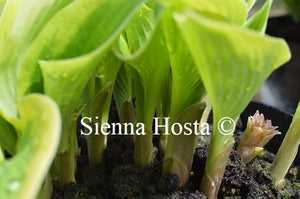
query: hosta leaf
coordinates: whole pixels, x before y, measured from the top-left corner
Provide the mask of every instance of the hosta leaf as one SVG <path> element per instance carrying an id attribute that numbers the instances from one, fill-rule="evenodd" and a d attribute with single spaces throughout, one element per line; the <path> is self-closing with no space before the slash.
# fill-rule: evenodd
<path id="1" fill-rule="evenodd" d="M 271 7 L 273 0 L 267 0 L 261 9 L 253 16 L 246 22 L 245 27 L 251 29 L 258 31 L 262 34 L 264 34 L 266 29 L 267 23 L 268 18 Z"/>
<path id="2" fill-rule="evenodd" d="M 172 76 L 171 74 L 172 79 L 171 106 L 170 115 L 171 119 L 175 120 L 181 112 L 191 105 L 201 100 L 201 97 L 205 91 L 203 85 L 199 76 L 193 59 L 183 39 L 180 35 L 180 32 L 175 23 L 171 15 L 165 15 L 164 22 L 162 26 L 166 40 L 167 47 L 168 47 L 170 63 L 172 71 L 171 70 Z"/>
<path id="3" fill-rule="evenodd" d="M 119 0 L 117 4 L 113 4 L 109 1 L 99 1 L 93 0 L 85 1 L 81 0 L 73 3 L 57 15 L 52 19 L 36 41 L 31 54 L 35 54 L 43 58 L 49 53 L 55 58 L 64 58 L 78 56 L 79 57 L 62 60 L 58 60 L 40 61 L 44 79 L 44 85 L 45 93 L 54 98 L 60 107 L 64 118 L 69 117 L 81 95 L 84 88 L 92 74 L 94 73 L 106 50 L 118 35 L 130 17 L 141 3 L 141 1 L 138 1 L 129 3 L 124 0 Z M 44 42 L 44 51 L 36 49 L 41 47 Z M 58 23 L 61 19 L 65 22 Z M 86 34 L 92 35 L 88 38 Z M 50 37 L 52 41 L 48 44 Z M 80 44 L 80 49 L 76 48 Z M 114 14 L 118 13 L 117 18 Z M 93 8 L 89 7 L 94 4 Z M 45 44 L 45 40 L 49 40 Z M 41 54 L 36 54 L 37 51 Z M 69 91 L 66 93 L 66 88 Z"/>
<path id="4" fill-rule="evenodd" d="M 140 167 L 144 167 L 151 163 L 153 159 L 152 140 L 152 123 L 162 82 L 169 68 L 168 55 L 162 35 L 158 24 L 161 14 L 161 8 L 158 4 L 154 11 L 145 5 L 136 13 L 136 14 L 128 25 L 125 30 L 126 33 L 128 44 L 123 36 L 119 40 L 119 51 L 115 53 L 122 59 L 132 66 L 132 67 L 129 71 L 135 82 L 135 93 L 136 99 L 135 103 L 136 107 L 136 116 L 137 122 L 141 122 L 145 124 L 146 128 L 146 135 L 140 136 L 136 136 L 135 145 L 135 163 Z"/>
<path id="5" fill-rule="evenodd" d="M 112 2 L 108 0 L 103 1 L 93 0 L 80 0 L 74 2 L 66 7 L 59 13 L 53 17 L 35 40 L 30 49 L 22 68 L 21 75 L 22 75 L 18 85 L 18 94 L 21 95 L 26 92 L 41 91 L 41 75 L 37 63 L 37 59 L 49 60 L 66 59 L 81 56 L 96 50 L 104 50 L 113 42 L 135 11 L 144 0 L 130 1 L 120 0 Z"/>
<path id="6" fill-rule="evenodd" d="M 146 6 L 143 6 L 136 14 L 126 28 L 126 33 L 128 44 L 121 38 L 119 41 L 119 45 L 121 45 L 120 52 L 118 56 L 132 66 L 134 70 L 129 70 L 135 80 L 136 88 L 136 105 L 137 117 L 139 121 L 142 121 L 151 126 L 155 108 L 158 97 L 160 87 L 164 77 L 168 69 L 168 56 L 166 48 L 165 48 L 163 39 L 157 27 L 157 24 L 161 14 L 159 9 L 157 13 Z"/>
<path id="7" fill-rule="evenodd" d="M 0 0 L 0 18 L 2 13 L 2 12 L 4 8 L 7 1 L 8 0 Z"/>
<path id="8" fill-rule="evenodd" d="M 61 119 L 59 110 L 54 101 L 49 98 L 39 94 L 33 94 L 22 99 L 18 105 L 19 113 L 21 118 L 22 130 L 23 132 L 18 144 L 17 154 L 10 159 L 4 161 L 0 161 L 0 198 L 13 199 L 31 199 L 36 197 L 39 191 L 41 185 L 49 169 L 57 150 L 59 144 L 61 128 Z"/>
<path id="9" fill-rule="evenodd" d="M 108 121 L 110 105 L 112 94 L 116 79 L 122 63 L 122 61 L 117 58 L 110 50 L 103 58 L 96 71 L 96 77 L 100 82 L 100 88 L 95 88 L 98 90 L 102 89 L 104 87 L 108 84 L 112 83 L 112 88 L 109 92 L 107 99 L 105 103 L 103 112 L 102 116 L 102 120 L 103 122 L 107 122 Z"/>
<path id="10" fill-rule="evenodd" d="M 254 32 L 247 31 L 231 25 L 210 20 L 194 13 L 185 13 L 187 17 L 183 15 L 177 16 L 177 21 L 182 31 L 181 31 L 186 40 L 188 46 L 198 67 L 198 71 L 202 79 L 213 106 L 216 116 L 230 116 L 235 119 L 239 116 L 240 112 L 244 109 L 264 80 L 269 76 L 271 72 L 289 59 L 290 55 L 287 44 L 283 40 L 261 35 Z"/>
<path id="11" fill-rule="evenodd" d="M 246 106 L 264 81 L 270 74 L 275 69 L 285 62 L 291 57 L 286 43 L 282 40 L 260 35 L 256 33 L 247 31 L 231 25 L 217 22 L 192 13 L 186 13 L 186 17 L 182 15 L 177 17 L 177 21 L 182 31 L 181 31 L 186 40 L 188 46 L 198 67 L 198 71 L 202 79 L 212 104 L 214 115 L 214 130 L 211 151 L 212 154 L 218 154 L 224 146 L 220 143 L 226 144 L 228 139 L 232 136 L 225 136 L 217 132 L 217 122 L 224 117 L 230 117 L 235 121 Z"/>
<path id="12" fill-rule="evenodd" d="M 118 74 L 115 85 L 114 91 L 114 95 L 118 111 L 122 110 L 121 109 L 121 105 L 126 101 L 131 100 L 133 96 L 132 91 L 132 85 L 133 81 L 132 78 L 126 68 L 129 66 L 122 65 Z"/>
<path id="13" fill-rule="evenodd" d="M 235 23 L 240 25 L 244 23 L 246 19 L 247 15 L 247 10 L 246 5 L 243 1 L 239 0 L 208 0 L 210 1 L 204 0 L 187 0 L 185 3 L 189 5 L 194 9 L 203 15 L 207 16 L 207 17 L 219 20 Z"/>
<path id="14" fill-rule="evenodd" d="M 185 12 L 184 14 L 175 16 L 183 35 L 191 52 L 206 90 L 210 99 L 213 108 L 214 120 L 214 129 L 211 142 L 205 169 L 204 180 L 202 180 L 201 189 L 210 197 L 216 197 L 220 183 L 226 164 L 227 159 L 234 142 L 231 134 L 235 127 L 234 123 L 257 91 L 263 82 L 271 73 L 274 70 L 290 58 L 290 53 L 287 45 L 283 40 L 261 35 L 259 32 L 249 31 L 228 23 L 224 23 L 209 19 L 198 14 L 190 12 Z M 226 120 L 226 117 L 230 117 L 233 121 Z M 226 132 L 219 130 L 224 129 L 224 120 Z M 222 126 L 218 126 L 220 121 Z M 227 134 L 229 129 L 231 133 Z M 220 160 L 221 155 L 224 157 Z"/>
<path id="15" fill-rule="evenodd" d="M 40 1 L 39 3 L 33 0 L 16 0 L 12 1 L 7 1 L 1 16 L 0 23 L 0 113 L 2 112 L 3 116 L 9 118 L 17 118 L 16 103 L 17 105 L 16 88 L 17 80 L 19 71 L 28 48 L 32 41 L 39 32 L 40 30 L 51 17 L 60 9 L 70 2 L 70 0 L 57 1 L 51 0 Z"/>

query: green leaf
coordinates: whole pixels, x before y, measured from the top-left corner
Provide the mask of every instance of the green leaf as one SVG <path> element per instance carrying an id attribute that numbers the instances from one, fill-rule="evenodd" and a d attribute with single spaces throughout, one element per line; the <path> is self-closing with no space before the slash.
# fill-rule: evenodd
<path id="1" fill-rule="evenodd" d="M 192 166 L 193 157 L 195 150 L 198 136 L 194 133 L 187 136 L 182 133 L 179 135 L 168 135 L 167 151 L 163 161 L 163 167 L 162 174 L 171 173 L 177 175 L 181 184 L 184 185 L 187 183 L 190 173 Z M 196 103 L 191 105 L 179 114 L 178 114 L 177 118 L 173 120 L 173 121 L 182 125 L 183 127 L 187 123 L 193 124 L 196 120 L 199 124 L 202 116 L 204 112 L 206 107 L 206 103 Z M 178 132 L 178 129 L 174 130 Z"/>
<path id="2" fill-rule="evenodd" d="M 190 6 L 198 12 L 207 17 L 218 20 L 225 21 L 238 24 L 240 25 L 244 23 L 246 19 L 247 15 L 247 9 L 246 5 L 243 1 L 239 0 L 196 0 L 198 1 L 192 0 L 186 0 L 188 1 L 183 1 L 184 3 Z"/>
<path id="3" fill-rule="evenodd" d="M 108 94 L 107 101 L 105 102 L 103 111 L 102 116 L 102 122 L 106 122 L 108 121 L 110 105 L 114 87 L 115 87 L 115 83 L 117 78 L 117 76 L 122 64 L 122 61 L 117 58 L 110 50 L 109 53 L 106 54 L 97 68 L 96 73 L 96 77 L 100 82 L 100 87 L 95 91 L 98 91 L 104 88 L 107 84 L 111 83 L 112 84 L 112 88 L 109 92 Z"/>
<path id="4" fill-rule="evenodd" d="M 197 65 L 199 73 L 202 79 L 213 106 L 215 115 L 217 117 L 229 116 L 235 119 L 239 116 L 240 112 L 244 109 L 265 79 L 271 74 L 271 72 L 284 63 L 290 58 L 290 53 L 287 44 L 281 39 L 261 35 L 252 31 L 248 31 L 229 24 L 217 22 L 206 18 L 191 12 L 186 12 L 185 15 L 177 15 L 176 19 L 189 48 Z"/>
<path id="5" fill-rule="evenodd" d="M 184 39 L 180 35 L 180 31 L 176 25 L 171 15 L 171 14 L 165 16 L 162 26 L 165 38 L 166 38 L 166 44 L 168 49 L 171 68 L 171 91 L 171 103 L 170 114 L 171 120 L 175 120 L 182 111 L 186 109 L 190 105 L 200 101 L 205 91 L 203 84 L 200 79 L 193 59 L 190 52 L 186 46 Z"/>
<path id="6" fill-rule="evenodd" d="M 31 0 L 16 0 L 14 1 L 8 1 L 2 13 L 0 21 L 0 98 L 0 114 L 7 119 L 11 120 L 11 118 L 17 118 L 17 113 L 16 109 L 17 101 L 16 86 L 20 68 L 29 46 L 45 24 L 53 15 L 71 1 L 69 0 L 58 1 L 48 0 L 38 2 Z"/>
<path id="7" fill-rule="evenodd" d="M 21 75 L 18 86 L 18 96 L 22 96 L 24 93 L 31 92 L 41 92 L 42 88 L 39 87 L 42 83 L 41 73 L 37 64 L 37 59 L 48 60 L 69 59 L 85 55 L 94 51 L 102 51 L 102 53 L 98 53 L 98 61 L 100 61 L 102 57 L 99 57 L 111 44 L 120 33 L 136 10 L 144 0 L 130 1 L 120 0 L 113 2 L 106 0 L 102 1 L 94 0 L 78 0 L 70 4 L 50 20 L 40 34 L 35 40 L 30 49 L 22 68 Z"/>
<path id="8" fill-rule="evenodd" d="M 104 116 L 108 117 L 108 110 L 105 110 L 108 104 L 108 108 L 111 100 L 111 96 L 113 84 L 112 82 L 108 82 L 96 95 L 91 103 L 90 109 L 89 113 L 91 114 L 88 116 L 92 117 L 92 120 L 93 132 L 96 132 L 94 122 L 101 124 L 104 122 L 107 122 L 108 118 L 105 118 L 105 121 L 103 121 L 103 112 Z M 94 135 L 92 134 L 87 137 L 89 163 L 92 164 L 96 164 L 102 161 L 103 159 L 103 153 L 107 145 L 106 136 L 100 133 L 99 135 Z M 104 111 L 106 111 L 106 113 L 104 113 Z M 96 117 L 98 118 L 96 121 Z"/>
<path id="9" fill-rule="evenodd" d="M 18 105 L 19 113 L 21 118 L 22 130 L 22 136 L 19 141 L 17 154 L 10 159 L 0 162 L 0 198 L 13 199 L 31 199 L 36 197 L 49 169 L 57 150 L 59 144 L 61 129 L 61 119 L 59 110 L 54 101 L 49 98 L 39 94 L 32 94 L 22 99 Z"/>
<path id="10" fill-rule="evenodd" d="M 205 92 L 203 84 L 200 79 L 193 59 L 188 48 L 186 48 L 186 44 L 180 33 L 180 32 L 172 16 L 172 12 L 170 11 L 165 13 L 163 20 L 162 26 L 169 54 L 171 69 L 171 78 L 170 82 L 171 86 L 171 96 L 170 100 L 164 103 L 171 103 L 169 116 L 171 124 L 178 122 L 182 123 L 187 122 L 192 123 L 201 118 L 203 110 L 200 111 L 199 105 L 194 105 L 191 112 L 191 110 L 187 111 L 188 107 L 200 101 Z M 172 173 L 178 175 L 180 182 L 184 185 L 187 181 L 189 176 L 188 174 L 194 151 L 194 146 L 198 137 L 199 136 L 193 135 L 187 136 L 183 135 L 177 136 L 172 134 L 168 136 L 167 143 L 166 155 L 164 159 L 163 173 Z M 183 113 L 186 121 L 179 121 L 178 119 Z M 182 158 L 182 147 L 185 148 L 186 155 Z M 196 115 L 193 110 L 199 109 Z M 163 142 L 161 139 L 161 145 Z"/>
<path id="11" fill-rule="evenodd" d="M 108 0 L 101 1 L 95 0 L 80 0 L 72 3 L 52 18 L 39 35 L 35 42 L 31 47 L 23 66 L 23 72 L 19 84 L 20 92 L 25 92 L 28 88 L 32 93 L 37 88 L 36 85 L 44 85 L 44 92 L 55 100 L 59 106 L 62 114 L 63 124 L 63 132 L 56 165 L 58 173 L 59 183 L 62 185 L 71 181 L 75 181 L 74 172 L 76 163 L 74 159 L 75 149 L 75 131 L 69 130 L 75 127 L 77 114 L 73 116 L 75 109 L 79 102 L 84 89 L 89 81 L 95 73 L 97 68 L 106 54 L 109 47 L 119 35 L 123 29 L 140 5 L 142 4 L 143 0 L 133 1 L 120 0 L 112 2 Z M 41 71 L 36 63 L 36 59 L 40 59 L 39 63 Z M 116 77 L 118 68 L 113 69 Z M 68 170 L 65 165 L 68 165 Z"/>
<path id="12" fill-rule="evenodd" d="M 160 88 L 164 77 L 168 69 L 168 56 L 166 48 L 163 43 L 164 43 L 163 39 L 161 36 L 159 28 L 156 27 L 162 11 L 158 11 L 158 14 L 144 5 L 136 14 L 132 20 L 126 28 L 126 33 L 128 44 L 124 44 L 125 40 L 119 40 L 119 44 L 121 44 L 120 52 L 116 54 L 134 68 L 130 72 L 135 80 L 136 88 L 136 95 L 137 119 L 149 126 L 152 126 L 152 118 L 154 114 Z"/>
<path id="13" fill-rule="evenodd" d="M 125 65 L 122 65 L 118 74 L 115 85 L 114 92 L 115 99 L 118 112 L 120 113 L 121 107 L 123 103 L 127 101 L 132 99 L 133 95 L 132 91 L 133 89 L 133 82 L 132 78 L 126 68 L 130 66 Z"/>
<path id="14" fill-rule="evenodd" d="M 6 121 L 0 116 L 0 147 L 5 150 L 12 155 L 16 154 L 15 153 L 15 149 L 17 141 L 17 134 L 14 128 Z"/>
<path id="15" fill-rule="evenodd" d="M 2 12 L 6 4 L 7 0 L 0 0 L 0 17 L 1 17 Z"/>
<path id="16" fill-rule="evenodd" d="M 125 26 L 135 11 L 141 3 L 141 1 L 131 2 L 130 3 L 124 0 L 119 0 L 117 4 L 111 4 L 110 1 L 83 0 L 75 2 L 67 7 L 61 12 L 53 18 L 51 20 L 37 39 L 31 50 L 31 54 L 43 58 L 51 53 L 51 59 L 59 58 L 60 60 L 39 61 L 44 80 L 44 90 L 47 95 L 53 97 L 60 107 L 64 121 L 71 117 L 83 91 L 88 81 L 95 71 L 99 63 L 105 54 L 107 49 Z M 62 59 L 74 56 L 79 56 L 74 58 Z M 88 38 L 86 34 L 92 35 Z M 80 43 L 80 49 L 77 47 Z M 117 17 L 114 13 L 118 13 Z"/>
<path id="17" fill-rule="evenodd" d="M 158 24 L 162 11 L 161 7 L 158 5 L 154 11 L 144 5 L 136 14 L 125 29 L 128 43 L 126 43 L 125 39 L 121 37 L 119 40 L 119 52 L 116 51 L 117 56 L 125 61 L 133 67 L 129 71 L 135 82 L 135 86 L 136 102 L 135 100 L 137 121 L 145 124 L 146 128 L 146 135 L 136 136 L 135 149 L 135 162 L 138 166 L 143 167 L 149 164 L 153 160 L 152 139 L 151 127 L 155 110 L 160 92 L 161 85 L 166 74 L 169 68 L 168 55 L 164 40 L 162 36 L 160 27 Z"/>
<path id="18" fill-rule="evenodd" d="M 209 186 L 215 190 L 209 193 L 210 189 L 205 193 L 212 197 L 216 197 L 216 193 L 223 173 L 216 177 L 212 165 L 219 165 L 221 171 L 225 169 L 226 162 L 218 162 L 219 155 L 223 153 L 226 148 L 229 156 L 230 148 L 233 144 L 233 139 L 231 135 L 222 135 L 218 127 L 218 122 L 225 117 L 229 117 L 236 121 L 240 114 L 250 101 L 261 85 L 271 72 L 290 59 L 290 53 L 287 45 L 283 40 L 261 35 L 257 32 L 245 30 L 237 26 L 209 19 L 193 12 L 185 12 L 184 14 L 176 15 L 177 22 L 191 52 L 211 102 L 213 108 L 214 118 L 214 129 L 205 170 L 206 179 L 213 180 L 212 184 L 203 186 L 206 190 Z M 229 124 L 224 128 L 234 131 L 234 123 L 225 122 Z"/>
<path id="19" fill-rule="evenodd" d="M 245 23 L 245 27 L 251 29 L 258 31 L 262 34 L 264 34 L 266 29 L 267 23 L 268 18 L 271 7 L 273 0 L 267 0 L 262 8 L 253 16 Z"/>

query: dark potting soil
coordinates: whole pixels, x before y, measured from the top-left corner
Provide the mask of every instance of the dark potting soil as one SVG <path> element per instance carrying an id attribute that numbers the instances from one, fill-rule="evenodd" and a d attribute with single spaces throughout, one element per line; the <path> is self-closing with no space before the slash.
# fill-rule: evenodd
<path id="1" fill-rule="evenodd" d="M 143 168 L 138 168 L 133 164 L 134 150 L 134 144 L 121 136 L 112 136 L 108 138 L 108 146 L 105 152 L 105 159 L 103 163 L 89 166 L 86 149 L 82 149 L 82 155 L 77 158 L 77 168 L 76 177 L 77 183 L 70 183 L 65 185 L 61 188 L 54 187 L 53 199 L 96 198 L 103 198 L 108 199 L 113 198 L 122 199 L 141 198 L 158 199 L 162 198 L 171 199 L 194 199 L 207 198 L 204 194 L 198 191 L 204 168 L 208 149 L 207 145 L 198 147 L 195 152 L 190 181 L 186 186 L 178 188 L 179 182 L 177 176 L 170 174 L 160 177 L 162 168 L 162 161 L 158 159 L 150 166 Z M 300 186 L 297 187 L 287 179 L 283 192 L 277 192 L 272 185 L 272 177 L 268 171 L 269 163 L 265 160 L 270 160 L 274 156 L 267 154 L 256 158 L 247 165 L 242 162 L 238 154 L 232 150 L 226 169 L 218 196 L 220 198 L 300 198 Z M 87 147 L 84 138 L 80 136 L 79 141 L 83 147 Z M 295 176 L 290 173 L 290 178 L 295 180 Z M 153 139 L 160 139 L 157 136 Z"/>

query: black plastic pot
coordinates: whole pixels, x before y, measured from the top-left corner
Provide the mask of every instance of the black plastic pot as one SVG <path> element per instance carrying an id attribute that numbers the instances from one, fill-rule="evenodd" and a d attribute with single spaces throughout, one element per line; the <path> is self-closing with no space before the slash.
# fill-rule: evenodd
<path id="1" fill-rule="evenodd" d="M 281 133 L 281 135 L 277 135 L 273 137 L 270 141 L 265 147 L 267 150 L 275 154 L 276 154 L 283 140 L 285 135 L 289 128 L 290 124 L 292 120 L 292 115 L 272 107 L 256 101 L 251 101 L 250 103 L 241 115 L 241 119 L 243 124 L 247 124 L 247 118 L 252 115 L 257 111 L 255 110 L 259 110 L 259 112 L 264 114 L 265 118 L 266 119 L 270 119 L 272 122 L 273 126 L 278 126 L 278 128 Z M 294 161 L 295 166 L 300 166 L 300 154 L 298 149 L 298 153 Z"/>

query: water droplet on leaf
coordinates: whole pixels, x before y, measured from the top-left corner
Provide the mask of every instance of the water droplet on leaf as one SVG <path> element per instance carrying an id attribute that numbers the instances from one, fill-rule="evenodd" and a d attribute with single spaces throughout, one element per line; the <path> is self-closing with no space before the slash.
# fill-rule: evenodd
<path id="1" fill-rule="evenodd" d="M 20 182 L 17 180 L 12 180 L 12 181 L 8 183 L 7 187 L 7 191 L 12 192 L 17 192 L 20 188 Z"/>

